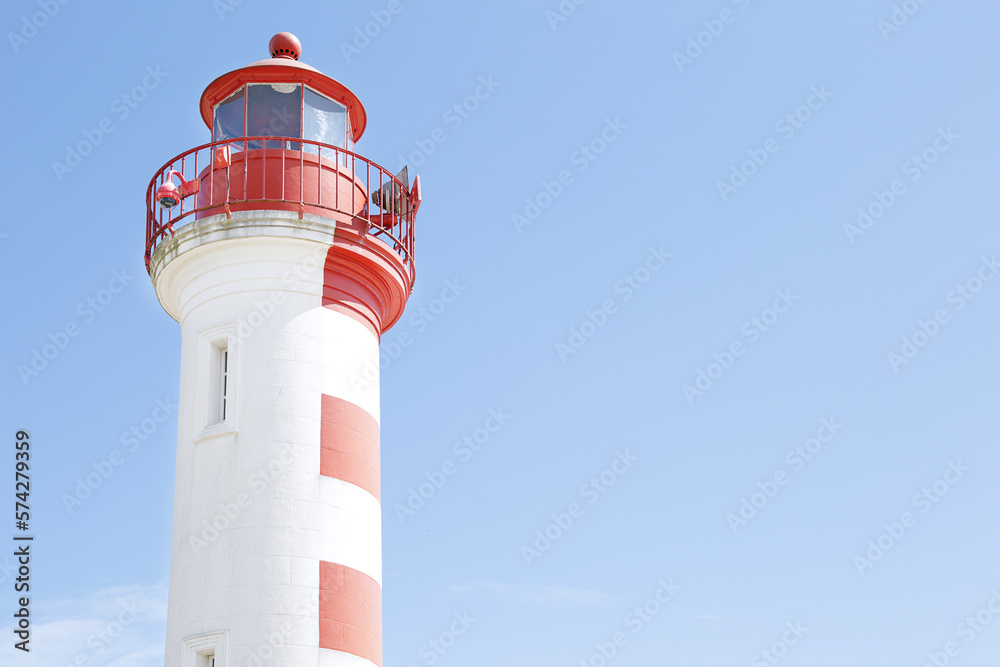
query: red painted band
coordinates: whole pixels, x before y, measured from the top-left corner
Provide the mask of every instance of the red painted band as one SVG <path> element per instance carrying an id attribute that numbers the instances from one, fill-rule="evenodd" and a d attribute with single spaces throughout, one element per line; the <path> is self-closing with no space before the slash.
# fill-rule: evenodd
<path id="1" fill-rule="evenodd" d="M 378 424 L 368 412 L 354 404 L 339 398 L 323 394 L 321 409 L 321 427 L 320 440 L 321 448 L 320 471 L 322 475 L 339 479 L 364 489 L 380 501 L 380 457 Z"/>
<path id="2" fill-rule="evenodd" d="M 382 625 L 381 586 L 371 577 L 351 568 L 335 563 L 320 561 L 319 614 L 319 648 L 338 650 L 369 660 L 377 665 L 382 666 Z"/>
<path id="3" fill-rule="evenodd" d="M 375 334 L 376 338 L 380 338 L 382 327 L 383 308 L 382 299 L 372 286 L 378 282 L 365 270 L 362 255 L 347 257 L 343 256 L 344 248 L 335 244 L 329 248 L 324 268 L 324 281 L 322 303 L 324 307 L 331 308 L 351 317 L 364 325 Z"/>
<path id="4" fill-rule="evenodd" d="M 368 225 L 363 219 L 355 217 L 348 221 L 338 219 L 333 245 L 329 247 L 325 261 L 322 305 L 351 317 L 365 326 L 378 338 L 396 323 L 401 316 L 412 286 L 412 277 L 400 256 L 381 240 L 375 239 L 367 232 Z"/>

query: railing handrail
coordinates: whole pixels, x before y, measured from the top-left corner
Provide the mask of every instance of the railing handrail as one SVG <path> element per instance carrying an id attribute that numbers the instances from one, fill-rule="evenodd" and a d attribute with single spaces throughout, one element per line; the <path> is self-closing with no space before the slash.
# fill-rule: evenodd
<path id="1" fill-rule="evenodd" d="M 300 218 L 305 207 L 336 212 L 365 220 L 368 234 L 377 238 L 382 237 L 401 258 L 412 285 L 415 274 L 413 259 L 414 234 L 413 225 L 420 202 L 415 192 L 409 192 L 393 174 L 380 165 L 350 150 L 313 140 L 259 135 L 213 141 L 199 145 L 175 156 L 154 173 L 147 189 L 147 220 L 145 258 L 148 271 L 153 253 L 162 239 L 174 235 L 174 228 L 189 221 L 191 215 L 210 210 L 225 210 L 228 217 L 230 204 L 255 203 L 272 203 L 297 206 Z M 155 200 L 155 190 L 172 178 L 171 170 L 201 189 L 202 174 L 207 173 L 208 202 L 204 205 L 185 206 L 185 195 L 174 209 L 164 210 Z M 248 156 L 257 151 L 262 152 L 261 173 L 261 197 L 248 197 L 249 160 L 244 160 L 241 197 L 233 199 L 228 171 L 241 153 Z M 267 151 L 281 150 L 281 198 L 267 198 Z M 296 154 L 292 159 L 299 162 L 298 193 L 288 193 L 285 186 L 286 153 Z M 335 172 L 335 200 L 332 205 L 323 202 L 323 171 L 332 167 Z M 317 169 L 316 201 L 309 201 L 305 189 L 305 170 L 307 165 Z M 226 201 L 221 204 L 215 194 L 215 173 L 220 170 L 227 170 Z M 351 211 L 340 208 L 341 182 L 344 176 L 349 176 L 351 185 Z M 217 166 L 214 156 L 217 148 L 230 147 L 231 157 L 225 166 Z M 373 192 L 385 193 L 387 186 L 392 194 L 390 203 L 380 199 L 378 206 L 369 199 Z M 355 197 L 358 189 L 364 190 L 364 205 L 359 211 Z M 196 190 L 187 194 L 198 199 L 204 195 Z M 305 146 L 316 146 L 316 153 L 306 151 Z M 249 147 L 251 142 L 261 142 L 261 148 Z M 206 151 L 206 161 L 199 162 L 199 156 Z M 382 214 L 373 213 L 372 208 L 381 208 Z M 267 143 L 277 143 L 282 146 L 271 148 Z M 283 148 L 292 143 L 298 148 Z"/>

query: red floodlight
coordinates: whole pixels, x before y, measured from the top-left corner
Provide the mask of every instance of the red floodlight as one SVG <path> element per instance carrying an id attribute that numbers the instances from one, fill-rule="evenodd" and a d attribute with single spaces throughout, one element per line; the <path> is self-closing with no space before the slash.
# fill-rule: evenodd
<path id="1" fill-rule="evenodd" d="M 197 178 L 187 182 L 179 172 L 172 169 L 168 171 L 165 182 L 157 189 L 155 198 L 158 204 L 165 210 L 169 210 L 180 204 L 182 199 L 192 194 L 197 193 L 200 189 L 200 182 Z M 175 184 L 171 178 L 176 175 L 182 184 L 179 189 Z"/>

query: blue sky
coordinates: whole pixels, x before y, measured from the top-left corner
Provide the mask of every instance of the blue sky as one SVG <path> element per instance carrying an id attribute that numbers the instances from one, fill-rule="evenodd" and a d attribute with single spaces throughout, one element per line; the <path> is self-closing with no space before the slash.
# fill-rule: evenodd
<path id="1" fill-rule="evenodd" d="M 994 514 L 1000 500 L 996 421 L 1000 235 L 996 230 L 998 5 L 986 2 L 601 2 L 528 2 L 439 4 L 402 0 L 386 21 L 388 3 L 261 2 L 99 3 L 15 0 L 3 9 L 6 142 L 0 238 L 6 320 L 0 378 L 0 430 L 32 433 L 33 653 L 15 652 L 6 620 L 0 654 L 9 665 L 69 665 L 81 654 L 94 665 L 143 667 L 162 664 L 175 450 L 175 416 L 156 422 L 178 395 L 179 326 L 161 310 L 143 267 L 144 193 L 152 174 L 170 158 L 209 139 L 196 104 L 214 77 L 265 57 L 270 35 L 291 30 L 303 41 L 303 60 L 351 87 L 367 107 L 369 125 L 357 152 L 395 170 L 404 158 L 423 181 L 424 202 L 417 221 L 417 285 L 402 321 L 383 337 L 382 406 L 385 665 L 707 665 L 924 665 L 950 650 L 949 664 L 984 667 L 1000 657 L 1000 623 L 989 606 L 1000 582 Z M 450 461 L 455 472 L 411 515 L 397 509 Z M 77 506 L 64 499 L 117 452 L 110 474 Z M 9 620 L 15 604 L 10 558 L 0 561 L 0 608 Z M 485 424 L 493 410 L 507 416 L 476 452 L 460 443 Z M 51 341 L 66 343 L 36 376 L 20 371 Z M 353 40 L 379 15 L 385 23 L 367 43 Z M 457 614 L 470 626 L 453 643 L 447 634 Z M 67 162 L 67 146 L 91 143 L 89 155 Z M 435 300 L 448 288 L 461 292 L 443 311 Z M 129 619 L 114 640 L 97 639 L 120 619 Z M 134 446 L 121 438 L 134 427 L 146 438 Z"/>

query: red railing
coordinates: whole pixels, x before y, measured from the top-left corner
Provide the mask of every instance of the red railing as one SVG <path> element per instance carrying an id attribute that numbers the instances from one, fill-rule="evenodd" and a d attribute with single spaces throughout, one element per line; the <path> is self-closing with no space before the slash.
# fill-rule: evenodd
<path id="1" fill-rule="evenodd" d="M 167 162 L 153 177 L 147 190 L 146 266 L 149 271 L 152 254 L 163 239 L 172 236 L 177 228 L 195 219 L 217 214 L 230 215 L 234 211 L 262 208 L 297 211 L 300 218 L 307 212 L 319 215 L 340 214 L 362 221 L 368 233 L 388 244 L 400 257 L 409 274 L 411 286 L 415 276 L 414 261 L 414 220 L 420 204 L 419 177 L 410 190 L 383 167 L 350 151 L 314 141 L 260 136 L 217 141 L 193 148 Z M 178 205 L 168 210 L 160 206 L 156 199 L 157 189 L 173 177 L 175 171 L 184 181 L 180 186 L 182 197 Z"/>

